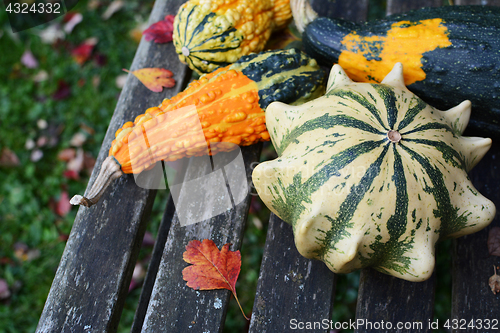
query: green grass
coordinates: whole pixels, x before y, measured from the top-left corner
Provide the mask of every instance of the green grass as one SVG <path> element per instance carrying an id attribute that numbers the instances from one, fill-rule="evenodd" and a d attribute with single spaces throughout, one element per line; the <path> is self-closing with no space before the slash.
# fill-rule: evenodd
<path id="1" fill-rule="evenodd" d="M 123 73 L 122 69 L 130 66 L 138 44 L 130 38 L 128 32 L 136 26 L 136 19 L 146 20 L 152 8 L 153 1 L 129 3 L 107 21 L 103 21 L 100 16 L 109 4 L 95 10 L 88 8 L 88 1 L 80 1 L 75 10 L 83 14 L 83 21 L 57 46 L 44 44 L 36 33 L 45 26 L 11 35 L 4 7 L 0 4 L 0 51 L 0 149 L 9 148 L 18 156 L 20 163 L 18 167 L 0 167 L 0 278 L 6 280 L 12 292 L 11 298 L 5 303 L 0 303 L 0 332 L 31 332 L 35 329 L 65 244 L 60 235 L 67 235 L 70 231 L 77 209 L 73 208 L 68 215 L 61 217 L 54 213 L 50 207 L 51 200 L 57 200 L 64 189 L 71 195 L 84 192 L 88 180 L 88 174 L 83 172 L 80 180 L 69 180 L 63 177 L 66 164 L 57 160 L 57 155 L 62 149 L 70 147 L 70 139 L 84 126 L 92 129 L 95 134 L 89 135 L 82 148 L 96 157 L 99 150 L 120 92 L 115 83 L 115 78 Z M 72 59 L 70 49 L 91 37 L 97 37 L 99 41 L 94 51 L 107 57 L 107 65 L 101 66 L 91 59 L 81 66 Z M 56 145 L 42 147 L 43 158 L 35 163 L 30 160 L 31 151 L 25 148 L 26 140 L 31 139 L 36 142 L 41 136 L 56 137 Z M 22 261 L 15 256 L 14 247 L 16 243 L 26 244 L 29 248 L 40 250 L 40 256 L 32 261 Z M 21 64 L 20 59 L 26 48 L 31 49 L 39 64 L 38 68 L 30 69 Z M 52 98 L 61 80 L 66 81 L 72 91 L 68 98 L 56 101 Z M 39 128 L 36 123 L 41 119 L 45 120 L 51 128 L 58 129 L 58 135 Z M 36 84 L 32 78 L 41 70 L 47 71 L 49 79 Z M 101 81 L 97 87 L 92 84 L 97 77 Z"/>

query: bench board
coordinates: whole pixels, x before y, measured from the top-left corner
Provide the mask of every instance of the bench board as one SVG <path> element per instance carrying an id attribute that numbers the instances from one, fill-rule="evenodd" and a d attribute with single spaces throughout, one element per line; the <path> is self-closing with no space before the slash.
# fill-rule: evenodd
<path id="1" fill-rule="evenodd" d="M 137 256 L 156 192 L 139 188 L 130 174 L 117 180 L 93 208 L 80 207 L 38 326 L 37 332 L 112 332 L 116 331 Z M 240 249 L 250 201 L 250 192 L 243 201 L 224 213 L 202 222 L 184 227 L 180 226 L 172 198 L 168 200 L 137 310 L 132 332 L 222 332 L 230 295 L 229 290 L 195 291 L 185 286 L 181 272 L 187 265 L 181 257 L 189 240 L 209 238 L 214 240 L 219 248 L 226 243 L 232 243 L 232 250 Z M 320 262 L 303 258 L 295 248 L 291 227 L 272 214 L 269 225 L 249 332 L 284 332 L 290 330 L 290 319 L 313 322 L 331 318 L 335 293 L 336 276 Z M 370 269 L 361 271 L 356 317 L 374 322 L 423 322 L 423 332 L 429 332 L 428 323 L 433 320 L 433 307 L 437 273 L 426 282 L 412 283 L 388 276 Z M 488 319 L 498 318 L 500 303 L 497 296 L 492 294 L 487 284 L 498 258 L 488 256 L 486 240 L 491 227 L 500 225 L 496 218 L 491 226 L 476 234 L 460 238 L 453 243 L 453 281 L 451 319 Z M 184 89 L 191 72 L 179 62 L 172 44 L 156 44 L 141 40 L 130 70 L 147 67 L 164 67 L 173 71 L 177 83 L 175 87 L 158 94 L 150 92 L 134 77 L 130 75 L 122 92 L 101 149 L 89 185 L 93 183 L 114 137 L 114 133 L 123 123 Z M 495 158 L 500 151 L 500 146 L 495 144 L 485 158 L 473 170 L 470 176 L 478 190 L 496 203 L 500 204 L 500 179 Z M 345 1 L 311 0 L 313 8 L 327 15 L 358 21 L 365 21 L 368 11 L 369 0 Z M 424 6 L 442 6 L 442 0 L 425 0 L 417 1 L 387 0 L 387 13 L 397 13 Z M 184 0 L 157 0 L 149 20 L 150 24 L 158 21 L 168 14 L 174 14 Z M 247 182 L 251 180 L 252 163 L 258 161 L 262 145 L 242 148 Z M 190 179 L 212 171 L 191 160 L 178 179 Z M 456 5 L 473 4 L 500 5 L 500 0 L 455 0 Z M 355 332 L 379 331 L 362 328 Z M 395 332 L 410 332 L 413 330 L 395 330 Z"/>

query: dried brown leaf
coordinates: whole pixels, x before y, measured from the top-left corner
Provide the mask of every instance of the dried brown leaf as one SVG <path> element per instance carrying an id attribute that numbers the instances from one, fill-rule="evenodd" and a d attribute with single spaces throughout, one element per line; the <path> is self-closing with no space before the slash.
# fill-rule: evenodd
<path id="1" fill-rule="evenodd" d="M 20 161 L 16 154 L 11 150 L 10 149 L 6 147 L 1 150 L 0 155 L 0 167 L 14 167 L 19 165 Z"/>
<path id="2" fill-rule="evenodd" d="M 500 227 L 494 227 L 490 229 L 487 242 L 488 250 L 490 255 L 500 256 Z"/>
<path id="3" fill-rule="evenodd" d="M 494 275 L 489 278 L 489 285 L 494 295 L 495 294 L 496 296 L 496 293 L 500 292 L 500 277 L 496 272 L 496 267 L 494 264 Z"/>
<path id="4" fill-rule="evenodd" d="M 9 287 L 5 279 L 0 279 L 0 301 L 3 301 L 9 298 L 11 294 Z"/>

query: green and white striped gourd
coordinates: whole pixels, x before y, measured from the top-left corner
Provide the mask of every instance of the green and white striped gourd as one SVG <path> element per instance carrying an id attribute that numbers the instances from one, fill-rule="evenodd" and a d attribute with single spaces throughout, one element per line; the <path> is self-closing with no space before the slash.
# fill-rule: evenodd
<path id="1" fill-rule="evenodd" d="M 382 272 L 410 281 L 422 281 L 431 276 L 434 266 L 435 243 L 439 240 L 473 233 L 487 226 L 495 216 L 495 205 L 475 189 L 468 177 L 467 173 L 487 152 L 491 144 L 491 139 L 461 136 L 469 120 L 470 102 L 466 101 L 447 111 L 437 110 L 409 91 L 404 84 L 401 64 L 397 64 L 380 84 L 353 83 L 338 64 L 332 68 L 326 95 L 299 106 L 292 106 L 276 102 L 269 105 L 266 111 L 266 122 L 272 141 L 279 155 L 277 159 L 259 164 L 253 171 L 253 181 L 259 195 L 272 212 L 293 226 L 296 247 L 303 256 L 322 260 L 335 273 L 346 273 L 365 267 L 372 267 Z"/>

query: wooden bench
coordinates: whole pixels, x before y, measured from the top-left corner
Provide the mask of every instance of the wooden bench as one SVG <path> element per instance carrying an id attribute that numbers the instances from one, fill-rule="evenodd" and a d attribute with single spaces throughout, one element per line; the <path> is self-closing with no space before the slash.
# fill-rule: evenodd
<path id="1" fill-rule="evenodd" d="M 94 207 L 79 209 L 36 332 L 114 332 L 117 328 L 156 192 L 138 187 L 132 175 L 126 175 L 117 180 Z M 187 265 L 182 259 L 186 244 L 193 239 L 213 239 L 219 247 L 226 243 L 233 243 L 232 250 L 240 249 L 251 197 L 247 195 L 246 199 L 231 210 L 205 221 L 181 227 L 171 198 L 167 204 L 137 310 L 132 332 L 222 332 L 231 292 L 224 290 L 197 292 L 187 287 L 180 271 Z M 271 216 L 249 331 L 274 333 L 296 331 L 291 323 L 320 322 L 331 318 L 337 277 L 321 262 L 308 260 L 299 255 L 295 248 L 291 227 L 275 216 Z M 429 323 L 433 321 L 433 308 L 436 282 L 440 277 L 435 274 L 427 281 L 419 283 L 406 282 L 365 268 L 361 273 L 355 319 L 374 323 L 372 330 L 368 326 L 358 327 L 354 332 L 381 332 L 380 323 L 393 323 L 393 332 L 430 332 Z M 500 318 L 500 298 L 492 294 L 487 281 L 499 259 L 489 256 L 486 244 L 489 228 L 500 223 L 496 218 L 492 225 L 481 232 L 458 239 L 453 243 L 452 296 L 451 319 L 463 320 Z M 179 62 L 172 44 L 157 44 L 141 41 L 131 68 L 162 67 L 174 71 L 177 86 L 160 94 L 151 93 L 135 78 L 129 77 L 118 102 L 89 184 L 93 183 L 118 128 L 126 121 L 184 89 L 191 72 Z M 500 207 L 500 174 L 497 169 L 495 156 L 499 156 L 500 146 L 496 144 L 470 175 L 478 190 Z M 367 19 L 368 0 L 320 2 L 313 0 L 313 7 L 322 14 L 360 21 Z M 426 0 L 416 1 L 388 0 L 387 13 L 401 12 L 420 7 L 442 5 L 442 0 Z M 157 22 L 168 14 L 175 14 L 183 0 L 156 0 L 149 22 Z M 261 145 L 242 148 L 249 185 L 251 181 L 251 164 L 260 160 Z M 186 161 L 186 178 L 202 172 L 190 161 Z M 422 322 L 422 329 L 396 328 L 397 322 L 409 325 Z M 455 0 L 456 5 L 485 3 L 478 0 Z M 330 332 L 328 328 L 307 331 Z M 500 0 L 487 2 L 500 6 Z"/>

